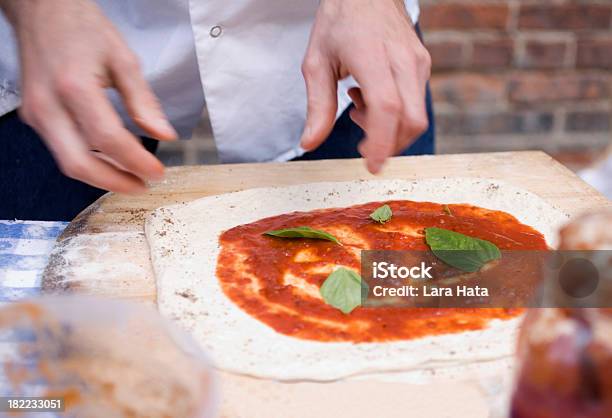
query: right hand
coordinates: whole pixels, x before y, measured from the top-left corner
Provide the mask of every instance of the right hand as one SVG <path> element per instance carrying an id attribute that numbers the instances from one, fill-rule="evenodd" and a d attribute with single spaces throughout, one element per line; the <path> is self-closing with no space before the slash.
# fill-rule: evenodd
<path id="1" fill-rule="evenodd" d="M 14 27 L 19 46 L 21 66 L 22 104 L 18 114 L 40 134 L 64 174 L 103 189 L 126 193 L 146 190 L 145 181 L 162 179 L 164 166 L 141 145 L 140 141 L 125 128 L 121 119 L 106 96 L 105 88 L 115 87 L 124 101 L 130 117 L 151 137 L 161 140 L 176 140 L 176 133 L 167 120 L 154 94 L 140 71 L 138 60 L 128 47 L 112 24 L 91 0 L 0 0 L 0 3 Z"/>

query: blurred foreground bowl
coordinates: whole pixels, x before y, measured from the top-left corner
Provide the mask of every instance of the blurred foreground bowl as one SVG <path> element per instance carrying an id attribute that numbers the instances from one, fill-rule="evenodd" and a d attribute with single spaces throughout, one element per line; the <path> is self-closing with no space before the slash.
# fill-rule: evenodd
<path id="1" fill-rule="evenodd" d="M 85 418 L 109 417 L 152 418 L 170 417 L 193 418 L 210 418 L 216 415 L 217 397 L 215 379 L 211 365 L 196 343 L 186 334 L 164 319 L 152 308 L 120 301 L 73 295 L 67 296 L 49 296 L 34 300 L 12 304 L 0 310 L 0 339 L 10 342 L 13 349 L 3 355 L 4 374 L 7 384 L 0 395 L 60 397 L 64 399 L 66 411 L 62 416 Z"/>

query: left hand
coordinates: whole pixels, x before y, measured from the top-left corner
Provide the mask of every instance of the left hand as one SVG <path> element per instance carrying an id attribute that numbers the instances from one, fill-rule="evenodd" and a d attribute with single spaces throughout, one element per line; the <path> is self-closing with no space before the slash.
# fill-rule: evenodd
<path id="1" fill-rule="evenodd" d="M 431 58 L 416 33 L 402 0 L 321 0 L 302 69 L 306 83 L 308 98 L 308 116 L 301 142 L 303 149 L 312 150 L 320 146 L 333 129 L 337 107 L 337 82 L 351 74 L 361 87 L 348 91 L 355 105 L 349 116 L 366 132 L 366 138 L 359 144 L 359 151 L 366 159 L 368 170 L 373 173 L 379 172 L 386 159 L 408 147 L 429 126 L 425 105 L 426 84 L 430 76 Z"/>

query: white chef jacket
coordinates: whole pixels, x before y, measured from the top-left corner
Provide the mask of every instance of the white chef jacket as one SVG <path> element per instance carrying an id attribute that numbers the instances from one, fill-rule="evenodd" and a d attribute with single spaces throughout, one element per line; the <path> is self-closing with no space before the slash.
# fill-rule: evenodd
<path id="1" fill-rule="evenodd" d="M 157 95 L 172 124 L 183 138 L 189 137 L 207 105 L 220 162 L 285 161 L 303 154 L 299 141 L 305 122 L 307 104 L 305 85 L 300 69 L 319 0 L 96 0 L 99 5 L 123 35 L 128 44 L 140 59 L 145 77 Z M 20 105 L 20 92 L 17 54 L 10 27 L 0 15 L 0 115 L 13 110 Z M 338 115 L 351 103 L 346 90 L 355 82 L 349 79 L 339 82 Z M 128 127 L 137 134 L 142 134 L 129 119 L 116 92 L 109 90 L 109 95 Z M 407 9 L 414 23 L 418 18 L 418 0 L 405 0 Z"/>

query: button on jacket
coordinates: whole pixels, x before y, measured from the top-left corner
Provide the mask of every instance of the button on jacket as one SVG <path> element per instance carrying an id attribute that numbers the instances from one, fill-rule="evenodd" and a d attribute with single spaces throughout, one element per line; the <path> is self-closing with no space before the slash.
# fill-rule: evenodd
<path id="1" fill-rule="evenodd" d="M 145 77 L 152 86 L 171 122 L 182 137 L 189 137 L 206 105 L 210 117 L 220 162 L 286 161 L 302 154 L 299 142 L 306 116 L 306 88 L 300 69 L 319 0 L 97 0 L 98 4 L 123 35 L 127 43 L 140 59 Z M 17 51 L 10 26 L 0 14 L 0 116 L 15 109 L 20 105 L 20 90 Z M 340 82 L 338 116 L 351 103 L 346 90 L 355 83 L 348 79 Z M 109 96 L 131 130 L 137 134 L 141 133 L 127 117 L 120 99 L 115 91 L 109 91 Z M 406 0 L 406 7 L 413 21 L 418 21 L 418 0 Z"/>

